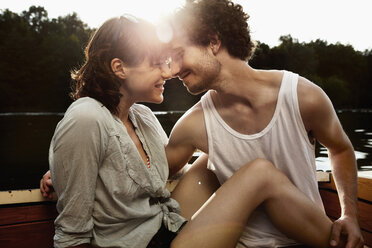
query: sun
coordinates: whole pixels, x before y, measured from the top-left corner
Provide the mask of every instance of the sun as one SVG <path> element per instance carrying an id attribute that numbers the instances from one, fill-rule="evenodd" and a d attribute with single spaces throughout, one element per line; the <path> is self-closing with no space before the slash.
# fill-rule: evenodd
<path id="1" fill-rule="evenodd" d="M 154 1 L 150 0 L 129 0 L 127 1 L 123 1 L 125 8 L 129 13 L 133 15 L 146 20 L 154 24 L 158 24 L 161 20 L 161 19 L 170 14 L 177 8 L 184 4 L 185 0 L 158 0 Z"/>
<path id="2" fill-rule="evenodd" d="M 132 0 L 128 1 L 123 1 L 127 13 L 146 20 L 156 25 L 158 38 L 162 41 L 166 43 L 172 39 L 173 35 L 173 31 L 171 27 L 170 27 L 168 23 L 164 22 L 164 18 L 171 14 L 175 10 L 180 7 L 184 4 L 185 0 L 159 0 L 155 1 L 139 0 Z"/>

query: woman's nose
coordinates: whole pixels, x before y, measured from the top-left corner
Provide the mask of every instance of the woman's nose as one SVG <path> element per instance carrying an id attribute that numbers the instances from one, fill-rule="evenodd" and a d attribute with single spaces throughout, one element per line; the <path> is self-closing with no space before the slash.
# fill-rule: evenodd
<path id="1" fill-rule="evenodd" d="M 165 69 L 164 67 L 160 70 L 162 71 L 161 75 L 165 81 L 166 80 L 172 78 L 173 76 L 171 68 L 167 68 L 169 67 L 167 65 Z"/>

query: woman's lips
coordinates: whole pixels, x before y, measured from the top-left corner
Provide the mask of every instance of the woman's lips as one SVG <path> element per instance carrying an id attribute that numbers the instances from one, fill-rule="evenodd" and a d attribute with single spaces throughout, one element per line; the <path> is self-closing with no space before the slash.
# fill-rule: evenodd
<path id="1" fill-rule="evenodd" d="M 166 83 L 158 83 L 160 84 L 156 84 L 155 87 L 156 88 L 160 90 L 162 93 L 164 90 L 164 84 Z"/>

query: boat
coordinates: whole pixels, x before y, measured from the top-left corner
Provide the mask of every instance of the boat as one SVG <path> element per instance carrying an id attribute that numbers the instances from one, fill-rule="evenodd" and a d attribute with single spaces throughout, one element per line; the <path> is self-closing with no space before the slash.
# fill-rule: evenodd
<path id="1" fill-rule="evenodd" d="M 372 171 L 358 171 L 358 198 L 359 220 L 360 227 L 364 238 L 365 244 L 368 247 L 372 247 Z M 329 180 L 319 181 L 319 189 L 327 215 L 333 220 L 335 220 L 339 218 L 341 214 L 341 210 L 338 196 L 334 180 L 331 173 L 329 173 Z"/>
<path id="2" fill-rule="evenodd" d="M 54 220 L 58 214 L 56 210 L 56 196 L 51 200 L 47 200 L 42 197 L 39 189 L 32 189 L 28 190 L 4 191 L 0 192 L 0 247 L 5 247 L 20 248 L 29 247 L 48 248 L 53 247 L 54 225 Z M 365 243 L 367 247 L 372 247 L 372 171 L 358 172 L 358 202 L 360 219 L 359 220 Z M 331 172 L 317 172 L 320 193 L 323 200 L 326 212 L 329 217 L 334 220 L 340 216 L 340 206 L 336 189 Z M 168 185 L 169 188 L 173 188 L 177 182 L 172 181 Z"/>

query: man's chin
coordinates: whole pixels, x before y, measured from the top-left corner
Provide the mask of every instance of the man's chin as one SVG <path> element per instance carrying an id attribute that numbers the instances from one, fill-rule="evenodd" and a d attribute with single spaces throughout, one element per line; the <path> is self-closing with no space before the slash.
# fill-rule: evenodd
<path id="1" fill-rule="evenodd" d="M 203 89 L 189 87 L 185 85 L 185 88 L 186 86 L 188 92 L 193 95 L 198 95 L 208 90 L 203 88 Z"/>

